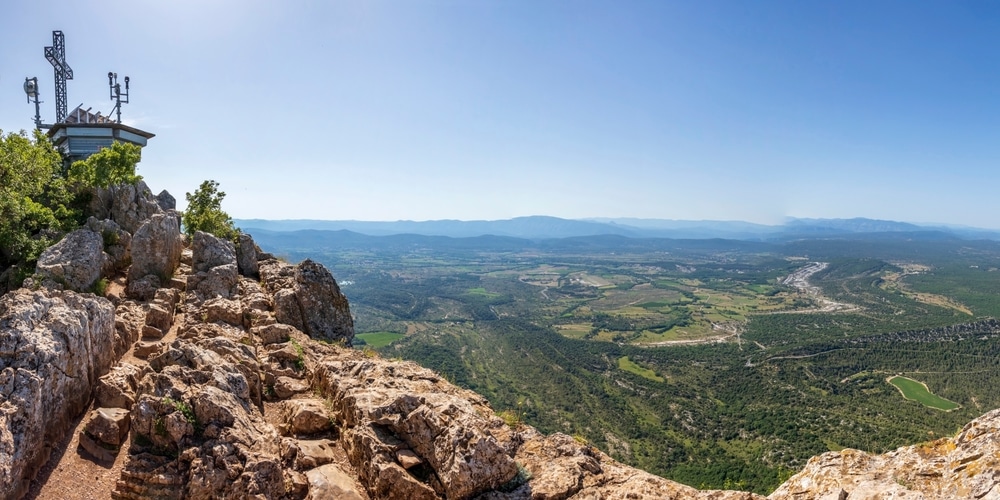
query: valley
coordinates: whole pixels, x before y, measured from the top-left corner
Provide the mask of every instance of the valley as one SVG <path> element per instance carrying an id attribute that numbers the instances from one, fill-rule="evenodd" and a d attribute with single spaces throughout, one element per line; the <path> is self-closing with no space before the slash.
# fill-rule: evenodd
<path id="1" fill-rule="evenodd" d="M 260 243 L 293 262 L 308 257 L 327 264 L 342 284 L 355 316 L 360 348 L 374 349 L 384 357 L 411 359 L 437 371 L 452 382 L 485 395 L 497 411 L 512 412 L 545 432 L 562 432 L 592 444 L 623 461 L 692 486 L 769 492 L 817 453 L 851 447 L 875 453 L 952 434 L 965 422 L 1000 404 L 1000 296 L 1000 246 L 996 242 L 867 236 L 764 242 L 593 237 L 535 240 L 496 237 L 444 238 L 413 236 L 370 237 L 344 232 L 254 234 Z M 903 398 L 891 377 L 907 377 L 924 384 L 928 393 L 959 406 L 947 411 Z"/>

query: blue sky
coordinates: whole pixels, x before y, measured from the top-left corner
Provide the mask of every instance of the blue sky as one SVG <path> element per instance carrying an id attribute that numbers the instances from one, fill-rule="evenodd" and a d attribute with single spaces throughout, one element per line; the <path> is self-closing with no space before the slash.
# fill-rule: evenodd
<path id="1" fill-rule="evenodd" d="M 46 122 L 54 117 L 52 69 L 42 55 L 54 29 L 63 30 L 75 79 L 69 82 L 69 108 L 82 103 L 108 113 L 107 71 L 132 77 L 132 102 L 124 107 L 125 122 L 155 133 L 138 169 L 153 189 L 168 189 L 180 201 L 204 179 L 216 179 L 227 194 L 223 207 L 236 218 L 298 218 L 371 220 L 494 219 L 531 215 L 744 220 L 774 224 L 786 217 L 867 217 L 1000 228 L 1000 4 L 984 1 L 630 1 L 266 1 L 262 0 L 86 1 L 52 0 L 42 9 L 29 2 L 7 2 L 0 22 L 0 130 L 30 128 L 33 111 L 20 88 L 26 76 L 39 76 Z"/>

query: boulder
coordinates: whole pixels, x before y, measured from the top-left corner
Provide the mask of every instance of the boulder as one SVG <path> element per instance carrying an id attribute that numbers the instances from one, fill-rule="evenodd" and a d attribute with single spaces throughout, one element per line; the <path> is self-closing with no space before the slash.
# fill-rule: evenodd
<path id="1" fill-rule="evenodd" d="M 309 384 L 290 377 L 281 376 L 277 378 L 274 384 L 274 391 L 277 396 L 282 399 L 289 398 L 297 394 L 305 392 L 309 390 Z"/>
<path id="2" fill-rule="evenodd" d="M 142 180 L 136 183 L 114 186 L 110 187 L 111 201 L 110 214 L 112 219 L 128 232 L 135 234 L 141 225 L 156 214 L 163 214 L 162 210 L 146 184 Z M 176 216 L 171 217 L 176 220 Z"/>
<path id="3" fill-rule="evenodd" d="M 130 419 L 129 410 L 122 408 L 106 408 L 102 407 L 92 411 L 84 428 L 84 432 L 97 441 L 110 447 L 117 448 L 123 443 L 129 431 Z"/>
<path id="4" fill-rule="evenodd" d="M 135 365 L 128 363 L 119 363 L 111 371 L 100 378 L 95 389 L 95 401 L 98 407 L 131 409 L 134 403 L 137 384 L 142 371 Z"/>
<path id="5" fill-rule="evenodd" d="M 20 289 L 0 297 L 0 498 L 20 498 L 25 492 L 39 467 L 47 460 L 51 443 L 59 442 L 70 428 L 75 418 L 85 411 L 100 377 L 107 373 L 113 361 L 115 340 L 112 305 L 106 299 L 64 291 Z"/>
<path id="6" fill-rule="evenodd" d="M 132 242 L 132 264 L 129 270 L 128 279 L 130 283 L 150 275 L 158 277 L 159 281 L 153 292 L 162 284 L 167 283 L 180 263 L 181 243 L 180 228 L 176 217 L 168 214 L 158 213 L 143 223 L 133 235 Z"/>
<path id="7" fill-rule="evenodd" d="M 109 276 L 126 269 L 131 263 L 131 234 L 123 229 L 116 223 L 109 219 L 101 219 L 91 216 L 86 223 L 87 228 L 101 235 L 104 245 L 104 251 L 107 255 L 108 259 L 103 274 Z"/>
<path id="8" fill-rule="evenodd" d="M 104 243 L 101 235 L 89 229 L 79 229 L 69 233 L 57 243 L 43 251 L 37 262 L 36 271 L 43 279 L 47 278 L 63 285 L 67 288 L 76 291 L 89 291 L 102 276 L 102 272 L 108 264 L 109 259 L 103 251 Z"/>
<path id="9" fill-rule="evenodd" d="M 195 273 L 202 272 L 206 272 L 215 267 L 227 265 L 231 264 L 235 266 L 237 264 L 236 253 L 233 243 L 228 241 L 223 240 L 211 234 L 201 231 L 197 231 L 194 235 L 192 245 L 192 268 Z"/>
<path id="10" fill-rule="evenodd" d="M 334 450 L 334 442 L 325 438 L 320 440 L 300 440 L 296 443 L 298 448 L 295 460 L 295 467 L 300 470 L 310 469 L 333 462 L 336 457 Z"/>
<path id="11" fill-rule="evenodd" d="M 155 300 L 147 306 L 145 321 L 146 325 L 154 327 L 164 332 L 168 331 L 173 321 L 173 307 L 169 304 L 157 301 Z"/>
<path id="12" fill-rule="evenodd" d="M 360 494 L 355 485 L 355 481 L 334 464 L 328 464 L 306 472 L 309 483 L 309 500 L 333 499 L 350 500 L 361 500 L 365 497 Z"/>
<path id="13" fill-rule="evenodd" d="M 294 399 L 282 401 L 279 412 L 281 424 L 279 430 L 283 435 L 307 435 L 330 430 L 333 426 L 331 417 L 322 401 L 314 399 Z"/>
<path id="14" fill-rule="evenodd" d="M 285 324 L 274 323 L 274 324 L 259 326 L 251 328 L 251 333 L 259 337 L 262 345 L 271 345 L 271 344 L 288 342 L 292 334 L 298 331 L 295 327 Z"/>
<path id="15" fill-rule="evenodd" d="M 156 202 L 160 209 L 164 211 L 170 211 L 176 209 L 176 201 L 175 197 L 171 195 L 167 190 L 162 190 L 156 197 Z"/>
<path id="16" fill-rule="evenodd" d="M 294 326 L 311 337 L 332 342 L 342 341 L 348 345 L 354 336 L 354 327 L 347 299 L 341 292 L 333 276 L 324 266 L 308 259 L 296 266 L 291 266 L 275 260 L 260 262 L 260 272 L 266 288 L 273 296 L 274 317 L 280 322 Z"/>
<path id="17" fill-rule="evenodd" d="M 155 297 L 156 291 L 160 288 L 161 282 L 160 278 L 155 275 L 150 274 L 139 278 L 128 281 L 126 288 L 126 295 L 134 300 L 145 301 L 151 300 Z"/>
<path id="18" fill-rule="evenodd" d="M 255 243 L 251 235 L 244 233 L 240 233 L 238 240 L 238 245 L 236 248 L 238 268 L 240 274 L 251 278 L 255 278 L 259 276 L 258 258 L 259 248 Z"/>

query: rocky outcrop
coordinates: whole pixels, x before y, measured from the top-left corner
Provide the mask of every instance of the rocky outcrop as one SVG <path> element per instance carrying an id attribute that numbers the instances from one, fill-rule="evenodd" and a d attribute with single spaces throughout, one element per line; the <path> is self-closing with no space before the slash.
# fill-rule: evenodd
<path id="1" fill-rule="evenodd" d="M 341 342 L 349 345 L 354 335 L 354 327 L 347 299 L 341 292 L 333 276 L 324 266 L 308 259 L 296 266 L 291 266 L 274 259 L 270 259 L 260 263 L 260 273 L 266 289 L 273 295 L 274 315 L 279 322 L 291 325 L 313 338 L 334 342 Z"/>
<path id="2" fill-rule="evenodd" d="M 804 498 L 818 498 L 872 500 L 894 498 L 937 500 L 964 498 L 975 499 L 1000 499 L 1000 410 L 994 410 L 966 425 L 955 437 L 941 439 L 926 444 L 904 447 L 882 455 L 873 455 L 853 449 L 825 453 L 811 459 L 803 470 L 784 483 L 769 498 L 775 500 L 796 500 Z"/>
<path id="3" fill-rule="evenodd" d="M 179 224 L 176 216 L 161 213 L 157 213 L 143 223 L 133 235 L 131 245 L 131 266 L 128 273 L 129 296 L 141 300 L 149 300 L 157 288 L 167 283 L 179 265 L 182 247 Z"/>
<path id="4" fill-rule="evenodd" d="M 260 248 L 256 245 L 251 235 L 244 233 L 240 233 L 238 240 L 238 244 L 236 248 L 238 268 L 240 274 L 248 277 L 255 278 L 259 277 L 258 256 L 261 252 Z"/>
<path id="5" fill-rule="evenodd" d="M 221 298 L 228 299 L 235 293 L 239 280 L 235 248 L 231 242 L 223 240 L 205 232 L 197 231 L 194 236 L 192 244 L 192 266 L 193 274 L 187 279 L 187 290 L 196 294 L 201 301 L 213 298 Z"/>
<path id="6" fill-rule="evenodd" d="M 37 262 L 36 273 L 44 280 L 51 280 L 75 291 L 89 291 L 97 281 L 101 278 L 102 272 L 108 265 L 109 259 L 103 251 L 104 244 L 102 235 L 87 228 L 83 228 L 70 232 L 57 243 L 43 251 Z"/>
<path id="7" fill-rule="evenodd" d="M 38 468 L 47 460 L 51 445 L 62 439 L 74 418 L 86 410 L 98 379 L 110 369 L 114 354 L 113 306 L 106 299 L 65 291 L 20 289 L 0 297 L 0 496 L 7 498 L 20 498 Z"/>
<path id="8" fill-rule="evenodd" d="M 104 245 L 104 251 L 108 258 L 103 274 L 106 278 L 120 272 L 125 271 L 131 263 L 131 234 L 123 229 L 114 221 L 107 219 L 100 220 L 91 216 L 86 223 L 85 227 L 101 235 Z"/>
<path id="9" fill-rule="evenodd" d="M 157 197 L 153 196 L 150 190 L 144 181 L 139 181 L 135 184 L 128 184 L 110 187 L 110 211 L 111 219 L 118 223 L 121 227 L 130 233 L 135 234 L 140 227 L 155 215 L 163 212 L 158 201 Z"/>

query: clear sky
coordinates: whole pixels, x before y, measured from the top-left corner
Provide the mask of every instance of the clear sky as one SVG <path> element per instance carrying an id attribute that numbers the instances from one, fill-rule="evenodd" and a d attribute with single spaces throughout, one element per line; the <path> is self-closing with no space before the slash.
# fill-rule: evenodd
<path id="1" fill-rule="evenodd" d="M 1000 3 L 988 1 L 611 1 L 467 0 L 319 1 L 222 0 L 122 1 L 5 1 L 0 17 L 0 130 L 30 129 L 33 111 L 20 88 L 26 75 L 40 78 L 43 120 L 54 119 L 53 70 L 42 54 L 55 28 L 65 32 L 68 62 L 76 73 L 68 88 L 70 109 L 81 103 L 109 113 L 107 71 L 131 76 L 133 101 L 124 107 L 125 122 L 155 133 L 138 171 L 154 190 L 167 189 L 180 201 L 204 179 L 216 179 L 227 194 L 223 207 L 235 218 L 372 220 L 497 219 L 529 215 L 745 220 L 772 224 L 786 217 L 862 217 L 1000 227 Z"/>

